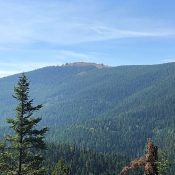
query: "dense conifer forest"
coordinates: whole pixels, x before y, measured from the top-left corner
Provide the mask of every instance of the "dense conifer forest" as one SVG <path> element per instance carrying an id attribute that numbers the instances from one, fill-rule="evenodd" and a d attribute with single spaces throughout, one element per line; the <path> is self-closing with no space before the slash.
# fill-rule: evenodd
<path id="1" fill-rule="evenodd" d="M 65 166 L 67 166 L 70 170 L 70 175 L 87 175 L 91 174 L 98 175 L 96 174 L 103 175 L 113 175 L 118 174 L 125 165 L 129 163 L 129 158 L 122 156 L 114 154 L 104 153 L 100 153 L 84 149 L 80 149 L 78 148 L 74 145 L 60 145 L 50 144 L 48 145 L 48 149 L 46 152 L 46 158 L 47 156 L 46 163 L 47 168 L 48 166 L 49 173 L 53 172 L 54 171 L 55 163 L 58 162 L 57 164 L 61 161 L 63 161 Z M 138 174 L 139 170 L 137 173 Z"/>
<path id="2" fill-rule="evenodd" d="M 144 153 L 147 138 L 152 138 L 156 145 L 158 145 L 160 152 L 164 152 L 170 165 L 168 171 L 168 175 L 174 175 L 175 169 L 175 107 L 175 64 L 173 63 L 159 65 L 145 66 L 131 66 L 109 67 L 102 65 L 81 63 L 77 64 L 67 64 L 63 66 L 48 67 L 25 73 L 31 83 L 30 90 L 30 95 L 34 100 L 34 104 L 42 104 L 42 108 L 36 111 L 36 115 L 43 118 L 37 122 L 39 128 L 49 127 L 49 131 L 43 130 L 47 149 L 41 153 L 45 159 L 42 164 L 46 169 L 45 174 L 56 174 L 62 171 L 72 175 L 113 175 L 120 172 L 123 166 L 127 164 L 134 158 L 138 157 Z M 0 134 L 2 139 L 7 134 L 13 134 L 5 120 L 7 117 L 15 115 L 16 101 L 12 97 L 13 91 L 20 75 L 15 75 L 0 79 L 0 85 L 1 89 L 0 94 L 1 103 L 0 114 L 1 130 Z M 130 172 L 136 175 L 142 172 L 142 169 L 137 172 Z M 42 174 L 44 174 L 41 164 L 39 164 Z M 14 124 L 13 119 L 8 122 Z"/>

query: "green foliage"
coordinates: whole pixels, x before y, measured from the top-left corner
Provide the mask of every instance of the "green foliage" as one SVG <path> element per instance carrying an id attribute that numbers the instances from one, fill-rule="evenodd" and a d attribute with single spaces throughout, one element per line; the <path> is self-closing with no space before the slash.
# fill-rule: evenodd
<path id="1" fill-rule="evenodd" d="M 45 171 L 43 165 L 42 167 L 43 158 L 41 154 L 41 150 L 45 148 L 44 136 L 48 128 L 36 129 L 37 124 L 41 121 L 41 118 L 32 117 L 34 112 L 39 110 L 43 106 L 41 105 L 33 106 L 33 100 L 29 100 L 29 83 L 26 76 L 23 74 L 19 79 L 17 86 L 15 88 L 15 95 L 13 96 L 18 102 L 16 109 L 16 114 L 15 118 L 9 118 L 7 121 L 12 129 L 13 133 L 6 136 L 4 141 L 1 145 L 0 163 L 1 167 L 1 171 L 5 174 L 14 175 L 18 174 L 19 175 L 42 175 Z"/>
<path id="2" fill-rule="evenodd" d="M 77 147 L 72 145 L 68 145 L 62 144 L 64 145 L 49 144 L 48 146 L 48 150 L 43 154 L 45 154 L 47 159 L 45 163 L 49 170 L 47 174 L 51 174 L 51 171 L 52 173 L 54 168 L 54 173 L 57 172 L 57 169 L 61 170 L 60 169 L 60 164 L 57 163 L 58 162 L 60 163 L 60 160 L 64 160 L 64 164 L 70 169 L 70 175 L 87 175 L 91 174 L 98 175 L 114 175 L 119 173 L 123 167 L 124 166 L 129 163 L 130 160 L 126 157 L 120 156 L 120 155 L 105 153 L 100 153 L 89 150 L 84 149 L 80 149 Z"/>
<path id="3" fill-rule="evenodd" d="M 63 160 L 59 160 L 57 164 L 56 164 L 52 173 L 52 175 L 70 175 L 70 168 L 67 166 L 66 165 Z"/>
<path id="4" fill-rule="evenodd" d="M 170 162 L 169 161 L 166 153 L 162 151 L 160 151 L 159 154 L 159 158 L 157 164 L 159 175 L 167 175 L 168 173 L 168 171 L 170 167 Z"/>
<path id="5" fill-rule="evenodd" d="M 31 72 L 27 74 L 30 78 L 32 82 L 32 89 L 31 94 L 36 97 L 38 103 L 42 103 L 44 107 L 40 114 L 44 117 L 40 124 L 43 126 L 49 126 L 50 130 L 47 136 L 48 142 L 75 144 L 80 147 L 91 149 L 101 152 L 118 153 L 128 156 L 132 158 L 141 155 L 147 138 L 150 137 L 154 139 L 156 145 L 160 145 L 160 147 L 168 152 L 168 158 L 172 164 L 169 175 L 174 175 L 175 169 L 174 159 L 175 155 L 174 143 L 175 127 L 175 63 L 147 66 L 126 66 L 103 68 L 99 69 L 93 66 L 82 66 L 84 67 L 74 66 L 48 67 Z M 3 126 L 3 120 L 7 115 L 11 115 L 16 102 L 9 99 L 12 92 L 12 88 L 18 76 L 11 76 L 6 78 L 0 79 L 0 88 L 1 86 L 0 97 L 3 102 L 0 109 L 1 117 L 0 119 Z"/>

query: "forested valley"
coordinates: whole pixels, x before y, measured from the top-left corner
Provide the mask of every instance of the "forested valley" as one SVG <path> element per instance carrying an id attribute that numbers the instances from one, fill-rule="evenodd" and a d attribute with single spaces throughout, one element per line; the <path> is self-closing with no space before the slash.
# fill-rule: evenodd
<path id="1" fill-rule="evenodd" d="M 2 175 L 15 175 L 31 174 L 56 175 L 114 175 L 119 174 L 123 167 L 127 165 L 132 160 L 144 154 L 145 150 L 145 146 L 148 138 L 152 139 L 159 149 L 159 157 L 164 156 L 162 159 L 165 163 L 165 167 L 167 175 L 174 175 L 175 169 L 175 72 L 175 63 L 147 66 L 128 66 L 110 67 L 103 65 L 84 63 L 75 63 L 61 66 L 48 67 L 25 73 L 25 75 L 18 74 L 0 79 L 0 85 L 1 89 L 0 94 L 1 103 L 0 114 L 1 130 L 0 134 L 1 140 L 1 154 L 0 169 L 3 169 Z M 19 153 L 12 150 L 23 150 L 19 155 L 23 155 L 25 159 L 21 163 L 21 168 L 16 161 Z M 21 100 L 21 92 L 26 92 L 26 100 L 23 107 L 17 102 Z M 135 171 L 131 171 L 131 175 L 136 175 L 143 174 L 143 167 Z M 18 144 L 18 136 L 24 136 L 25 143 Z M 20 112 L 24 110 L 24 119 L 21 120 Z M 15 98 L 11 97 L 14 95 L 14 85 L 16 94 Z M 39 118 L 30 118 L 33 114 Z M 15 167 L 19 167 L 17 171 L 14 171 Z M 17 119 L 15 121 L 15 109 Z M 36 149 L 40 151 L 35 154 Z M 30 167 L 27 161 L 31 162 Z M 21 90 L 17 89 L 21 86 Z"/>

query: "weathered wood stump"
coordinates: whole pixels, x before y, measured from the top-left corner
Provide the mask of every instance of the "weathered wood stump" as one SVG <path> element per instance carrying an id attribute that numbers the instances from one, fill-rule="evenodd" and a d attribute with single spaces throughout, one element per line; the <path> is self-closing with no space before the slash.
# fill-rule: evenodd
<path id="1" fill-rule="evenodd" d="M 134 170 L 140 168 L 140 167 L 144 167 L 144 175 L 158 175 L 158 171 L 156 162 L 158 161 L 158 148 L 155 146 L 154 145 L 151 139 L 148 139 L 146 153 L 145 155 L 139 158 L 132 161 L 131 162 L 128 166 L 124 167 L 122 171 L 121 171 L 119 175 L 127 175 L 130 170 Z"/>

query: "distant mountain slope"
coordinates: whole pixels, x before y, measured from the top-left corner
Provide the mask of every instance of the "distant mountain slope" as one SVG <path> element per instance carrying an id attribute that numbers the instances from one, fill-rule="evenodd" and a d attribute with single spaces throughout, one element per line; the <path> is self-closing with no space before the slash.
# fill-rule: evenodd
<path id="1" fill-rule="evenodd" d="M 49 100 L 53 98 L 53 102 L 54 101 L 56 100 L 54 98 L 58 97 L 63 98 L 69 97 L 72 93 L 73 92 L 69 91 L 71 87 L 69 87 L 76 77 L 81 75 L 86 74 L 91 71 L 97 70 L 96 66 L 87 64 L 87 66 L 79 66 L 81 67 L 73 66 L 58 66 L 48 67 L 40 69 L 26 73 L 32 83 L 31 84 L 31 96 L 35 98 L 37 102 L 42 103 L 47 107 Z M 0 85 L 1 89 L 0 93 L 1 103 L 1 110 L 0 108 L 1 116 L 1 121 L 8 116 L 11 115 L 15 106 L 15 102 L 12 97 L 14 87 L 17 82 L 20 75 L 21 74 L 16 75 L 3 78 L 0 79 Z M 66 86 L 68 90 L 65 88 Z"/>
<path id="2" fill-rule="evenodd" d="M 56 119 L 56 124 L 74 123 L 81 120 L 95 118 L 111 110 L 125 99 L 144 89 L 152 86 L 166 78 L 168 75 L 167 69 L 173 65 L 145 66 L 126 66 L 111 68 L 104 67 L 101 69 L 97 68 L 97 65 L 89 64 L 82 66 L 77 66 L 74 62 L 74 66 L 48 67 L 27 73 L 31 82 L 31 96 L 33 96 L 40 102 L 44 104 L 43 114 L 43 118 Z M 11 105 L 13 106 L 14 102 L 11 97 L 14 85 L 17 81 L 18 75 L 0 79 L 0 84 L 1 90 L 0 95 L 3 107 L 1 109 L 2 118 L 11 115 Z M 52 119 L 50 123 L 53 123 Z"/>
<path id="3" fill-rule="evenodd" d="M 147 66 L 124 66 L 116 67 L 98 66 L 95 64 L 76 63 L 63 66 L 49 67 L 26 73 L 31 81 L 31 96 L 35 98 L 37 103 L 41 103 L 45 106 L 40 114 L 43 118 L 43 125 L 50 125 L 50 131 L 49 138 L 53 141 L 75 143 L 81 146 L 91 148 L 103 152 L 120 152 L 124 154 L 129 154 L 134 157 L 142 152 L 147 137 L 153 137 L 156 142 L 163 148 L 170 149 L 170 154 L 175 155 L 175 103 L 175 63 Z M 16 106 L 11 96 L 13 92 L 13 87 L 16 82 L 19 75 L 16 75 L 0 79 L 0 85 L 1 89 L 0 93 L 1 105 L 0 112 L 1 116 L 1 124 L 5 117 L 15 114 L 12 109 Z"/>

